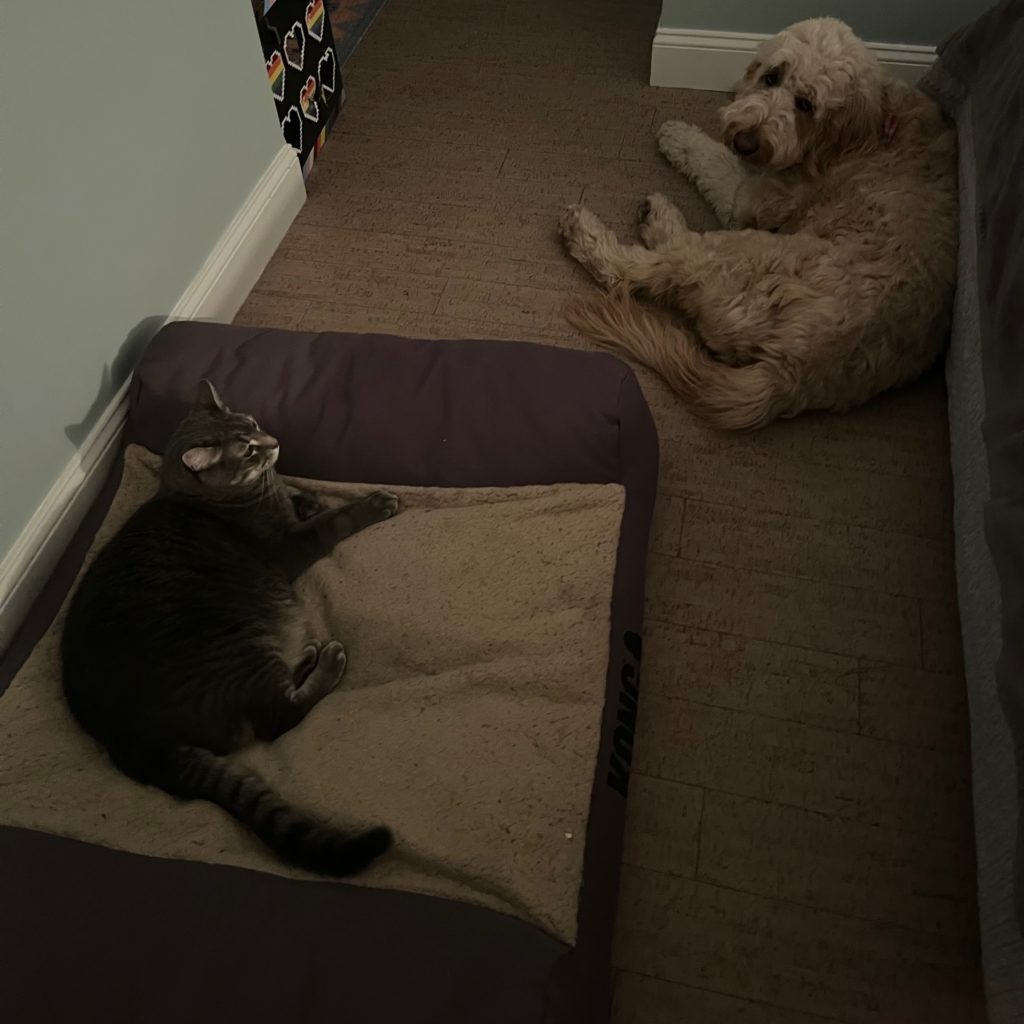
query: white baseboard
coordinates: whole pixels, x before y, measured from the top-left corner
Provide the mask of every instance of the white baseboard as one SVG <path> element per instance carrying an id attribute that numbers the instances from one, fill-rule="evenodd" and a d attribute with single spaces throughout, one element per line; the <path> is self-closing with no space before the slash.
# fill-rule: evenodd
<path id="1" fill-rule="evenodd" d="M 128 406 L 129 379 L 123 383 L 82 444 L 61 473 L 9 551 L 0 562 L 0 652 L 5 650 L 103 485 L 118 450 Z M 228 322 L 234 317 L 282 240 L 288 228 L 306 199 L 301 169 L 293 149 L 285 143 L 278 152 L 167 317 L 167 321 L 196 319 Z"/>
<path id="2" fill-rule="evenodd" d="M 654 86 L 731 92 L 744 73 L 757 48 L 768 36 L 763 34 L 719 32 L 658 27 L 652 47 L 650 84 Z M 868 46 L 890 74 L 915 84 L 935 59 L 934 47 L 869 42 Z"/>
<path id="3" fill-rule="evenodd" d="M 100 490 L 117 452 L 127 410 L 129 380 L 122 385 L 91 431 L 42 501 L 0 564 L 0 652 L 5 650 Z"/>
<path id="4" fill-rule="evenodd" d="M 302 174 L 294 149 L 283 144 L 169 315 L 167 321 L 196 319 L 229 322 L 236 314 L 259 278 L 307 198 Z"/>

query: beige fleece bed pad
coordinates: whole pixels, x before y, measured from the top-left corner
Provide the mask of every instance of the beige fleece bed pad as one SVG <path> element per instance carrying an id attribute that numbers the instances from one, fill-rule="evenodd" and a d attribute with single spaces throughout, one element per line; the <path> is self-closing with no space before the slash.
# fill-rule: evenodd
<path id="1" fill-rule="evenodd" d="M 620 485 L 564 485 L 474 489 L 393 488 L 403 501 L 400 516 L 350 537 L 297 584 L 322 637 L 345 642 L 350 661 L 343 683 L 290 734 L 238 754 L 298 806 L 341 825 L 388 824 L 396 833 L 396 849 L 351 882 L 463 900 L 509 913 L 573 944 L 587 819 L 606 684 L 610 604 L 624 494 Z M 232 865 L 294 877 L 313 877 L 280 862 L 222 810 L 202 801 L 184 803 L 118 774 L 99 747 L 71 720 L 61 693 L 59 644 L 63 609 L 0 701 L 0 824 L 40 830 L 141 854 Z M 141 447 L 128 448 L 121 485 L 85 564 L 156 486 L 159 458 Z M 366 491 L 362 486 L 295 480 L 331 505 Z"/>

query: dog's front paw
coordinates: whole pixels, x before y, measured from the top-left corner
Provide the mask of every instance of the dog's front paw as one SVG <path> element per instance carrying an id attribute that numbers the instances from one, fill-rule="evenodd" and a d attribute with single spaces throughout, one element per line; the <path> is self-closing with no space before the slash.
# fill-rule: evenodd
<path id="1" fill-rule="evenodd" d="M 572 204 L 564 209 L 559 219 L 559 232 L 567 246 L 578 243 L 596 240 L 602 226 L 596 215 L 580 204 Z"/>
<path id="2" fill-rule="evenodd" d="M 642 201 L 638 209 L 639 232 L 642 240 L 648 248 L 655 250 L 668 248 L 681 240 L 688 230 L 683 214 L 675 205 L 662 194 L 652 194 Z"/>
<path id="3" fill-rule="evenodd" d="M 663 154 L 676 169 L 687 174 L 692 173 L 691 154 L 708 138 L 700 129 L 689 123 L 681 121 L 666 121 L 659 127 L 656 137 L 659 148 Z"/>
<path id="4" fill-rule="evenodd" d="M 652 194 L 640 203 L 637 212 L 640 238 L 649 249 L 656 250 L 667 249 L 680 242 L 687 233 L 686 221 L 681 211 L 662 194 Z"/>
<path id="5" fill-rule="evenodd" d="M 613 235 L 591 211 L 579 204 L 574 204 L 564 210 L 559 220 L 559 230 L 569 254 L 580 263 L 606 288 L 611 288 L 619 281 L 608 265 L 608 257 L 616 243 Z"/>

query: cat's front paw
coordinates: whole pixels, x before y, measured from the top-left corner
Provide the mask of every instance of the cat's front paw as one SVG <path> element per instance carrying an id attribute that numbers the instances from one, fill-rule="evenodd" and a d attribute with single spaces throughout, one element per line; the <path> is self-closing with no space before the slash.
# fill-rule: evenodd
<path id="1" fill-rule="evenodd" d="M 290 496 L 295 515 L 301 521 L 307 520 L 325 510 L 325 506 L 318 500 L 305 492 L 295 491 Z"/>
<path id="2" fill-rule="evenodd" d="M 363 504 L 370 516 L 372 522 L 380 522 L 395 516 L 399 509 L 399 498 L 391 492 L 380 490 L 372 493 L 363 500 Z"/>

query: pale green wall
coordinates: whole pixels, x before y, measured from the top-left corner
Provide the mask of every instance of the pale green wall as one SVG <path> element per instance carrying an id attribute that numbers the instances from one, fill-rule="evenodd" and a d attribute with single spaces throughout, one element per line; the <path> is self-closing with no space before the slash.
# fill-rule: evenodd
<path id="1" fill-rule="evenodd" d="M 140 344 L 174 305 L 282 143 L 249 0 L 53 0 L 8 5 L 0 0 L 0 279 L 0 557 L 5 553 L 129 371 Z"/>
<path id="2" fill-rule="evenodd" d="M 865 41 L 928 45 L 935 45 L 953 30 L 976 17 L 991 5 L 989 0 L 663 0 L 661 27 L 716 30 L 758 33 L 773 33 L 793 22 L 811 17 L 830 16 L 844 19 Z"/>

